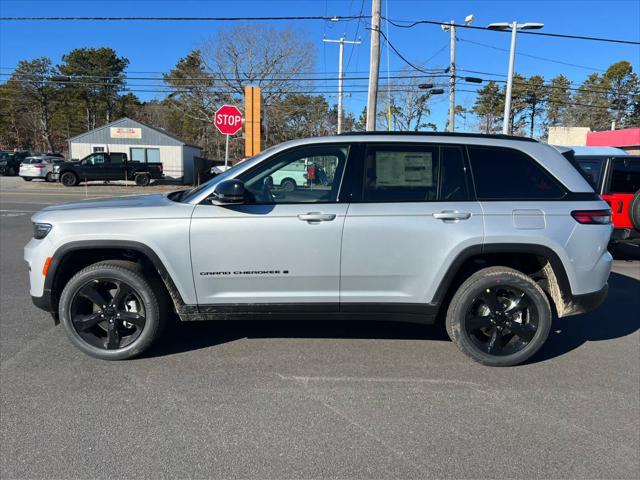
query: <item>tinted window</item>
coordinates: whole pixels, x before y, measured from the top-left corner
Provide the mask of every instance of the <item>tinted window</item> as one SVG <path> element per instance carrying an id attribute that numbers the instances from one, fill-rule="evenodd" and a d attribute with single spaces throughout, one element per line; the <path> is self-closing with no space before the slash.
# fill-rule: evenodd
<path id="1" fill-rule="evenodd" d="M 282 153 L 258 168 L 239 177 L 245 184 L 245 189 L 248 203 L 270 204 L 285 203 L 321 203 L 336 202 L 349 149 L 345 146 L 328 145 L 294 150 Z"/>
<path id="2" fill-rule="evenodd" d="M 94 153 L 85 159 L 83 163 L 87 165 L 103 165 L 105 162 L 105 155 L 102 153 Z"/>
<path id="3" fill-rule="evenodd" d="M 370 146 L 365 157 L 363 195 L 363 201 L 384 203 L 393 202 L 463 201 L 469 199 L 465 176 L 464 153 L 462 147 L 455 146 L 419 145 L 396 145 L 392 146 Z"/>
<path id="4" fill-rule="evenodd" d="M 464 152 L 462 147 L 452 146 L 445 146 L 440 148 L 441 158 L 441 184 L 439 198 L 440 201 L 462 201 L 469 200 L 468 190 L 466 180 L 466 171 L 464 161 Z"/>
<path id="5" fill-rule="evenodd" d="M 612 172 L 610 193 L 634 193 L 640 189 L 640 157 L 628 158 L 630 159 L 620 158 L 615 158 L 612 163 Z"/>
<path id="6" fill-rule="evenodd" d="M 576 159 L 581 170 L 585 174 L 587 179 L 595 189 L 599 189 L 600 182 L 602 177 L 604 161 L 604 158 L 596 157 L 577 157 Z"/>
<path id="7" fill-rule="evenodd" d="M 564 197 L 564 192 L 554 179 L 536 162 L 524 153 L 517 150 L 504 148 L 480 147 L 469 147 L 471 165 L 478 199 L 483 200 L 524 200 L 547 199 L 558 199 Z"/>

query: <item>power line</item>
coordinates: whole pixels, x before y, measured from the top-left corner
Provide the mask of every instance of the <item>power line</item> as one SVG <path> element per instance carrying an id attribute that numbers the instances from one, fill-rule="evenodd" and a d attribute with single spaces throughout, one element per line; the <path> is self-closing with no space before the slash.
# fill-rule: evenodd
<path id="1" fill-rule="evenodd" d="M 536 32 L 523 30 L 518 33 L 523 34 L 543 36 L 561 38 L 583 40 L 604 42 L 635 45 L 640 45 L 640 42 L 627 40 L 598 37 L 542 32 Z M 493 30 L 486 27 L 482 27 L 462 24 L 451 24 L 451 22 L 444 22 L 428 20 L 421 20 L 415 21 L 397 20 L 393 21 L 389 19 L 389 22 L 393 25 L 400 28 L 412 28 L 420 24 L 439 25 L 454 25 L 455 27 L 495 32 L 510 33 L 509 31 L 497 30 Z M 407 24 L 401 24 L 396 22 L 410 22 Z"/>
<path id="2" fill-rule="evenodd" d="M 362 18 L 366 19 L 372 17 L 365 15 L 360 15 L 356 16 L 280 16 L 268 17 L 264 16 L 244 17 L 150 17 L 140 16 L 118 17 L 90 17 L 86 16 L 70 17 L 64 17 L 60 16 L 54 17 L 0 17 L 0 21 L 208 21 L 206 22 L 215 21 L 298 21 L 317 20 L 337 22 L 344 21 L 358 20 Z"/>
<path id="3" fill-rule="evenodd" d="M 516 55 L 532 58 L 562 65 L 585 69 L 591 71 L 605 72 L 606 70 L 601 69 L 589 66 L 580 65 L 553 59 L 545 57 L 528 54 L 521 52 L 516 51 Z M 460 41 L 500 51 L 509 52 L 509 49 L 504 48 L 469 40 L 464 39 L 460 38 Z"/>

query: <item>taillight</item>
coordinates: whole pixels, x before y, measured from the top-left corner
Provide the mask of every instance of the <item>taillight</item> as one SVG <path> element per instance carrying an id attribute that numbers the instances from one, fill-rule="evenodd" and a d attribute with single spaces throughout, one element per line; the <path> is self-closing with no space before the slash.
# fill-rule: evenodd
<path id="1" fill-rule="evenodd" d="M 571 212 L 572 217 L 579 223 L 584 224 L 589 224 L 606 225 L 611 223 L 612 215 L 610 210 L 577 210 Z"/>

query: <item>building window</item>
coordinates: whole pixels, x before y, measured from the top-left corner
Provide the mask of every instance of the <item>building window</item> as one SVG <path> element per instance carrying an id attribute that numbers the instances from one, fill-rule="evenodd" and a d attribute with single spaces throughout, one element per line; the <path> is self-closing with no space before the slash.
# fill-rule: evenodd
<path id="1" fill-rule="evenodd" d="M 147 163 L 160 162 L 160 153 L 159 149 L 155 148 L 143 148 L 131 147 L 130 152 L 130 157 L 132 161 L 137 161 Z"/>

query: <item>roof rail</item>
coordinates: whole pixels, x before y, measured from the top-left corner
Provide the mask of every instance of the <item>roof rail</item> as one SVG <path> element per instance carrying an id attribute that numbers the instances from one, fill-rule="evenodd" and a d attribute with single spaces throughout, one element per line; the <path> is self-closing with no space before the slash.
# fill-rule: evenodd
<path id="1" fill-rule="evenodd" d="M 489 138 L 507 140 L 514 140 L 539 143 L 534 138 L 500 134 L 465 133 L 447 132 L 427 132 L 413 131 L 409 132 L 393 131 L 368 131 L 364 132 L 360 131 L 355 132 L 346 132 L 339 134 L 340 136 L 347 135 L 359 135 L 366 136 L 370 135 L 391 136 L 421 136 L 444 137 L 455 137 L 478 138 Z"/>

